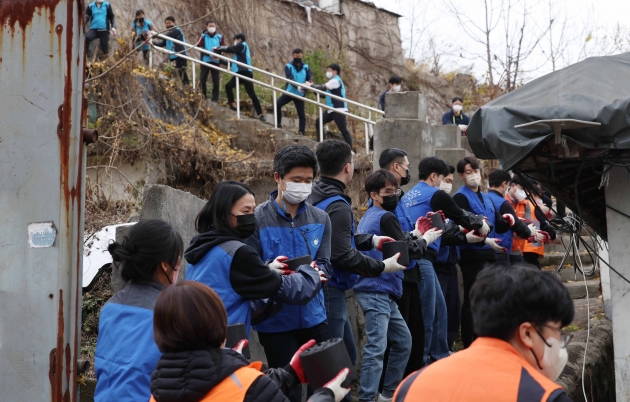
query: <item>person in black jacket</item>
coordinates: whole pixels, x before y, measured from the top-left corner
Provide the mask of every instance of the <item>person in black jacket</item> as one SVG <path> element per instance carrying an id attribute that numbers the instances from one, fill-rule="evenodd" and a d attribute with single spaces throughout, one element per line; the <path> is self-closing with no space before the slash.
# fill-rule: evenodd
<path id="1" fill-rule="evenodd" d="M 267 266 L 253 248 L 243 243 L 244 239 L 250 237 L 256 229 L 256 220 L 254 216 L 255 202 L 254 194 L 249 186 L 241 182 L 228 180 L 218 184 L 207 203 L 197 216 L 196 227 L 199 234 L 194 237 L 184 255 L 189 265 L 186 274 L 186 279 L 201 282 L 213 288 L 220 296 L 228 311 L 229 324 L 244 323 L 249 335 L 250 319 L 250 300 L 271 298 L 270 303 L 255 303 L 254 320 L 260 323 L 273 307 L 273 301 L 291 304 L 304 305 L 311 301 L 321 290 L 321 282 L 327 280 L 318 269 L 308 265 L 300 266 L 295 272 L 287 270 L 281 261 L 287 257 L 277 257 Z"/>
<path id="2" fill-rule="evenodd" d="M 169 59 L 171 62 L 175 62 L 176 69 L 184 85 L 189 85 L 190 81 L 186 71 L 187 67 L 187 59 L 178 56 L 178 54 L 187 55 L 186 47 L 184 45 L 168 40 L 162 40 L 154 39 L 153 42 L 154 46 L 164 47 L 168 50 L 175 53 L 173 54 L 169 54 Z M 183 31 L 179 27 L 175 26 L 175 18 L 172 16 L 168 16 L 165 20 L 165 24 L 168 30 L 164 35 L 166 36 L 185 43 L 186 41 Z"/>
<path id="3" fill-rule="evenodd" d="M 154 339 L 162 354 L 151 377 L 151 401 L 162 402 L 182 401 L 197 402 L 288 402 L 285 394 L 288 390 L 306 381 L 299 354 L 316 343 L 312 340 L 298 350 L 289 364 L 282 368 L 270 369 L 263 374 L 259 371 L 262 364 L 257 362 L 251 364 L 237 351 L 223 348 L 227 337 L 227 313 L 220 298 L 210 287 L 197 282 L 183 281 L 164 290 L 156 302 L 154 318 Z M 350 390 L 340 387 L 349 370 L 345 369 L 330 382 L 316 391 L 309 402 L 326 402 L 339 401 Z M 240 342 L 240 349 L 247 342 Z"/>
<path id="4" fill-rule="evenodd" d="M 331 222 L 331 262 L 334 269 L 328 286 L 324 288 L 328 324 L 333 338 L 343 338 L 352 362 L 356 364 L 357 352 L 351 326 L 347 313 L 345 292 L 353 287 L 359 276 L 378 277 L 384 272 L 395 272 L 406 268 L 398 264 L 393 257 L 383 261 L 369 257 L 359 252 L 361 250 L 381 249 L 383 242 L 394 240 L 388 237 L 365 234 L 355 234 L 354 217 L 351 205 L 351 198 L 344 193 L 346 187 L 350 182 L 354 173 L 354 166 L 350 145 L 345 142 L 337 140 L 327 140 L 317 145 L 316 154 L 320 169 L 320 180 L 313 183 L 312 192 L 307 201 L 317 207 L 327 212 Z"/>

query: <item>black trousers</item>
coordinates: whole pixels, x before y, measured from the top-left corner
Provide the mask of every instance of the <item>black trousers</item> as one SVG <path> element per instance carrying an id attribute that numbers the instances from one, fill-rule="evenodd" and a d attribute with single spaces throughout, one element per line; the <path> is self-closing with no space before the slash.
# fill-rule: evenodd
<path id="1" fill-rule="evenodd" d="M 239 80 L 239 83 L 244 86 L 246 91 L 252 102 L 257 115 L 262 115 L 262 109 L 259 100 L 256 95 L 253 83 L 249 81 L 243 80 Z M 229 103 L 234 102 L 234 92 L 233 92 L 236 87 L 236 77 L 234 76 L 226 83 L 225 87 Z M 239 71 L 238 74 L 245 77 L 253 78 L 253 73 L 250 71 Z"/>
<path id="2" fill-rule="evenodd" d="M 524 252 L 523 255 L 524 261 L 529 264 L 533 265 L 539 269 L 542 269 L 539 259 L 539 254 L 528 252 Z"/>
<path id="3" fill-rule="evenodd" d="M 203 95 L 207 100 L 207 87 L 206 83 L 209 74 L 211 74 L 213 87 L 212 92 L 212 96 L 211 101 L 217 102 L 219 98 L 220 88 L 220 71 L 212 68 L 201 65 L 201 72 L 200 76 L 201 86 Z"/>
<path id="4" fill-rule="evenodd" d="M 187 69 L 187 60 L 180 57 L 179 57 L 175 59 L 175 61 L 176 69 L 184 85 L 189 85 L 190 83 L 189 78 L 187 74 L 186 67 Z"/>
<path id="5" fill-rule="evenodd" d="M 471 260 L 465 261 L 462 259 L 459 264 L 462 272 L 464 289 L 464 298 L 461 310 L 461 332 L 463 344 L 465 348 L 469 347 L 476 337 L 474 330 L 470 299 L 470 291 L 476 280 L 477 275 L 485 266 L 488 262 L 484 260 L 479 261 Z"/>
<path id="6" fill-rule="evenodd" d="M 297 350 L 304 344 L 313 338 L 318 343 L 328 340 L 332 338 L 327 321 L 310 328 L 304 329 L 298 329 L 290 331 L 273 333 L 258 333 L 260 342 L 264 349 L 268 362 L 269 368 L 281 368 L 287 365 Z M 291 391 L 287 397 L 292 402 L 300 402 L 302 398 L 302 387 L 297 387 Z M 309 395 L 313 391 L 309 389 Z"/>
<path id="7" fill-rule="evenodd" d="M 326 124 L 332 121 L 334 121 L 343 136 L 344 140 L 352 147 L 352 138 L 347 128 L 346 120 L 346 116 L 342 114 L 334 112 L 323 112 L 323 124 Z M 320 124 L 320 120 L 319 117 L 316 121 L 316 125 L 317 135 L 319 136 Z"/>
<path id="8" fill-rule="evenodd" d="M 283 94 L 276 101 L 277 115 L 277 123 L 279 128 L 281 128 L 281 123 L 282 117 L 281 108 L 292 101 L 295 105 L 298 116 L 299 122 L 299 127 L 298 131 L 304 135 L 306 123 L 305 108 L 305 101 Z"/>
<path id="9" fill-rule="evenodd" d="M 100 43 L 100 48 L 103 54 L 108 54 L 109 48 L 109 34 L 110 36 L 109 30 L 102 30 L 90 29 L 86 35 L 85 44 L 86 48 L 88 48 L 90 43 L 95 39 L 99 39 Z"/>
<path id="10" fill-rule="evenodd" d="M 453 274 L 436 271 L 436 272 L 446 304 L 447 310 L 447 340 L 449 349 L 452 350 L 454 342 L 456 341 L 459 334 L 460 318 L 460 298 L 458 276 L 456 272 Z"/>

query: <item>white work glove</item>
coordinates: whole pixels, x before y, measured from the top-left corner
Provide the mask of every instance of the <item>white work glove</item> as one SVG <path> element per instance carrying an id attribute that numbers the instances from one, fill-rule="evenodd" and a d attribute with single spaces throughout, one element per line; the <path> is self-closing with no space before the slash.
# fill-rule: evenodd
<path id="1" fill-rule="evenodd" d="M 482 237 L 475 235 L 474 231 L 470 231 L 465 235 L 467 243 L 471 244 L 475 243 L 479 243 L 483 241 L 484 241 L 484 237 Z"/>
<path id="2" fill-rule="evenodd" d="M 311 87 L 312 85 L 313 84 L 309 81 L 305 81 L 307 82 L 302 83 L 302 86 Z"/>
<path id="3" fill-rule="evenodd" d="M 284 263 L 285 260 L 286 262 L 289 258 L 285 256 L 278 256 L 272 262 L 268 264 L 268 267 L 279 275 L 287 275 L 292 273 L 293 272 L 289 270 L 288 265 Z"/>
<path id="4" fill-rule="evenodd" d="M 345 368 L 338 373 L 336 377 L 335 377 L 330 381 L 323 386 L 333 391 L 334 397 L 335 402 L 339 402 L 343 400 L 343 399 L 349 392 L 351 388 L 343 388 L 342 384 L 346 379 L 349 372 L 349 368 Z"/>
<path id="5" fill-rule="evenodd" d="M 438 238 L 440 238 L 443 233 L 443 230 L 438 230 L 435 228 L 431 228 L 431 229 L 425 232 L 421 237 L 426 241 L 427 245 L 434 243 Z"/>
<path id="6" fill-rule="evenodd" d="M 116 32 L 117 32 L 115 28 L 111 28 L 111 32 L 113 36 L 116 36 Z"/>
<path id="7" fill-rule="evenodd" d="M 480 232 L 483 236 L 487 236 L 490 230 L 490 228 L 485 219 L 484 218 L 482 227 L 479 230 L 479 234 Z"/>
<path id="8" fill-rule="evenodd" d="M 531 223 L 533 224 L 528 225 L 528 227 L 530 231 L 530 236 L 536 236 L 536 234 L 538 230 L 535 225 L 535 224 Z"/>
<path id="9" fill-rule="evenodd" d="M 485 240 L 485 244 L 489 246 L 495 251 L 498 253 L 506 253 L 507 249 L 499 245 L 498 243 L 502 242 L 501 241 L 500 239 L 492 238 L 486 238 Z"/>
<path id="10" fill-rule="evenodd" d="M 376 250 L 382 251 L 382 247 L 384 243 L 389 242 L 393 242 L 396 240 L 392 238 L 387 236 L 380 236 L 374 235 L 373 238 L 373 249 L 378 249 Z"/>
<path id="11" fill-rule="evenodd" d="M 466 125 L 461 124 L 457 126 L 459 127 L 461 131 L 465 132 L 467 130 L 468 126 Z"/>
<path id="12" fill-rule="evenodd" d="M 392 273 L 406 269 L 406 267 L 397 263 L 397 261 L 400 256 L 400 253 L 397 253 L 397 254 L 389 258 L 384 260 L 383 262 L 385 266 L 383 273 Z"/>
<path id="13" fill-rule="evenodd" d="M 325 283 L 328 282 L 328 278 L 324 272 L 318 266 L 316 262 L 317 261 L 312 261 L 309 265 L 318 272 L 320 280 L 321 283 Z"/>
<path id="14" fill-rule="evenodd" d="M 534 240 L 537 242 L 543 242 L 546 238 L 546 232 L 539 230 L 537 230 L 535 235 L 534 236 Z"/>

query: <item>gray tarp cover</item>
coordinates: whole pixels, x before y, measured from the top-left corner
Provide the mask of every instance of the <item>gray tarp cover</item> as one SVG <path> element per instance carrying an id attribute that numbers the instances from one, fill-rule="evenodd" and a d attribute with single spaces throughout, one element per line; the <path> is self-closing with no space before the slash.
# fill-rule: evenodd
<path id="1" fill-rule="evenodd" d="M 475 155 L 483 159 L 499 159 L 504 169 L 510 169 L 527 156 L 541 142 L 553 137 L 552 130 L 515 129 L 514 126 L 539 120 L 558 119 L 574 119 L 592 122 L 600 122 L 602 126 L 564 131 L 562 133 L 586 148 L 611 148 L 630 149 L 630 52 L 618 55 L 590 58 L 532 81 L 513 91 L 496 99 L 480 108 L 473 116 L 467 132 L 469 143 Z"/>

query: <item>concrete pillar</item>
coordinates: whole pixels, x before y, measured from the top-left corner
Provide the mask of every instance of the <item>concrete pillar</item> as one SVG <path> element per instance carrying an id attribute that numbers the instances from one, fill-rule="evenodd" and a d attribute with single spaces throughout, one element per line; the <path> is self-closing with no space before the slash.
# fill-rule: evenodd
<path id="1" fill-rule="evenodd" d="M 605 314 L 607 318 L 612 320 L 612 304 L 611 287 L 610 274 L 611 272 L 608 266 L 602 262 L 602 260 L 610 263 L 610 258 L 608 250 L 608 243 L 604 240 L 598 237 L 598 241 L 595 245 L 598 249 L 600 259 L 599 264 L 600 276 Z"/>
<path id="2" fill-rule="evenodd" d="M 616 400 L 621 401 L 630 401 L 630 309 L 626 308 L 630 305 L 630 284 L 613 272 L 610 272 L 610 285 L 613 309 L 612 313 L 614 325 L 613 327 Z M 616 212 L 607 207 L 606 211 L 610 264 L 625 277 L 630 279 L 630 243 L 629 218 Z M 605 190 L 605 202 L 612 207 L 621 211 L 630 211 L 630 200 L 627 196 L 630 190 L 630 174 L 624 167 L 614 167 L 609 173 L 609 183 Z"/>
<path id="3" fill-rule="evenodd" d="M 409 191 L 418 180 L 418 164 L 422 158 L 434 155 L 435 149 L 430 133 L 430 127 L 427 121 L 426 98 L 417 92 L 406 92 L 404 93 L 387 93 L 386 98 L 386 117 L 376 122 L 374 133 L 374 155 L 373 166 L 374 170 L 379 170 L 378 160 L 382 151 L 388 148 L 400 148 L 407 152 L 410 163 L 411 183 L 401 188 L 405 191 Z"/>
<path id="4" fill-rule="evenodd" d="M 462 134 L 460 129 L 456 126 L 431 126 L 431 136 L 433 139 L 434 145 L 436 149 L 441 148 L 462 148 L 461 141 L 462 143 Z"/>

